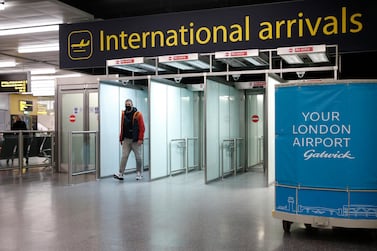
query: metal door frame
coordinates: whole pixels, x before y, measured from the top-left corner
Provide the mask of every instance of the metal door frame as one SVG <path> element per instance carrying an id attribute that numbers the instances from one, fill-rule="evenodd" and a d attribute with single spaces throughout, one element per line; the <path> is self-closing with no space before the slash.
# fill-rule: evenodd
<path id="1" fill-rule="evenodd" d="M 62 142 L 62 126 L 63 122 L 62 113 L 62 95 L 66 94 L 83 93 L 83 107 L 83 111 L 84 115 L 83 128 L 89 130 L 89 94 L 94 92 L 98 92 L 99 88 L 98 87 L 98 83 L 95 84 L 63 84 L 57 85 L 55 99 L 55 110 L 57 114 L 55 118 L 56 138 L 56 146 L 55 150 L 56 152 L 55 156 L 56 156 L 57 171 L 60 172 L 62 171 L 61 167 L 62 161 L 62 151 L 63 147 Z"/>

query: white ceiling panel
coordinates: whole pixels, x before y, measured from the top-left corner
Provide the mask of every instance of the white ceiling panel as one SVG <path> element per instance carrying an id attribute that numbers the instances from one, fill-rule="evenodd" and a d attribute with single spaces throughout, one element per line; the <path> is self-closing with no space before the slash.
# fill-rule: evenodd
<path id="1" fill-rule="evenodd" d="M 0 31 L 15 28 L 23 28 L 33 26 L 38 26 L 51 24 L 72 23 L 94 20 L 93 15 L 70 6 L 59 1 L 53 0 L 44 1 L 38 0 L 5 0 L 5 10 L 0 11 Z M 48 32 L 41 32 L 30 34 L 10 35 L 0 36 L 0 61 L 12 59 L 16 60 L 16 67 L 6 68 L 0 68 L 0 72 L 28 71 L 37 68 L 44 68 L 54 66 L 58 71 L 59 65 L 59 51 L 49 52 L 27 53 L 18 53 L 18 47 L 21 46 L 42 44 L 49 43 L 59 43 L 59 31 L 50 31 Z"/>

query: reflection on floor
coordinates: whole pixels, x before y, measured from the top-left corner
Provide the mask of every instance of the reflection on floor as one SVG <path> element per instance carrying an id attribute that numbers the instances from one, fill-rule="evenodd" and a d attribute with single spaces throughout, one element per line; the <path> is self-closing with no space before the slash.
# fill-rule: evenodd
<path id="1" fill-rule="evenodd" d="M 0 250 L 128 250 L 149 250 L 153 251 L 166 250 L 261 250 L 265 251 L 294 250 L 376 250 L 377 242 L 375 231 L 370 230 L 340 229 L 321 229 L 309 232 L 300 224 L 292 224 L 291 234 L 284 234 L 281 221 L 271 217 L 274 200 L 274 186 L 265 187 L 264 172 L 248 172 L 204 185 L 204 171 L 195 171 L 149 182 L 148 172 L 144 172 L 144 179 L 140 181 L 135 180 L 135 173 L 128 174 L 124 181 L 108 178 L 96 180 L 93 174 L 75 177 L 74 184 L 68 185 L 67 174 L 54 172 L 50 169 L 34 168 L 27 171 L 21 177 L 14 171 L 0 171 Z"/>

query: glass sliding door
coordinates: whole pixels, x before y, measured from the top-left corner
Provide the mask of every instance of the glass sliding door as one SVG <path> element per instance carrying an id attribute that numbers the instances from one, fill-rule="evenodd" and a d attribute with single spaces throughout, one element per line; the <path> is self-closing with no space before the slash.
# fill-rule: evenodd
<path id="1" fill-rule="evenodd" d="M 58 170 L 64 172 L 68 171 L 69 154 L 71 154 L 73 173 L 95 168 L 95 161 L 96 155 L 95 151 L 96 147 L 96 141 L 94 135 L 79 134 L 72 137 L 72 144 L 73 148 L 71 153 L 69 153 L 68 141 L 72 131 L 87 131 L 91 130 L 96 131 L 98 130 L 98 92 L 97 88 L 89 89 L 84 86 L 76 86 L 72 87 L 68 85 L 66 86 L 59 86 L 58 93 L 59 107 L 58 111 L 59 131 L 57 146 L 58 146 Z"/>
<path id="2" fill-rule="evenodd" d="M 73 131 L 84 131 L 84 92 L 67 91 L 61 94 L 61 121 L 60 140 L 61 144 L 60 155 L 60 170 L 68 173 L 69 151 L 68 146 L 70 134 Z M 79 146 L 77 145 L 83 146 L 83 142 L 81 138 L 73 137 L 72 145 Z M 82 158 L 80 153 L 74 153 L 72 157 L 74 161 L 81 162 Z"/>

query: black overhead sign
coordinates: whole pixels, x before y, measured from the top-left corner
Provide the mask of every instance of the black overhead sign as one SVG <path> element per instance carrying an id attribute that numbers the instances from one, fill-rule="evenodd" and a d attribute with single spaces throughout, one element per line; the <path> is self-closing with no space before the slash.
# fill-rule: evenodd
<path id="1" fill-rule="evenodd" d="M 168 14 L 143 16 L 73 24 L 65 24 L 60 26 L 60 67 L 64 69 L 76 69 L 83 68 L 104 67 L 107 59 L 156 56 L 197 52 L 198 53 L 208 53 L 218 51 L 248 49 L 272 49 L 285 46 L 294 46 L 318 44 L 337 45 L 341 53 L 376 50 L 377 36 L 375 36 L 377 15 L 374 1 L 340 0 L 305 0 L 262 5 L 257 5 L 196 11 L 172 13 Z"/>
<path id="2" fill-rule="evenodd" d="M 30 83 L 29 78 L 30 80 L 30 76 L 29 72 L 22 72 L 18 73 L 0 74 L 0 92 L 19 93 L 29 92 L 28 91 L 28 83 Z"/>

